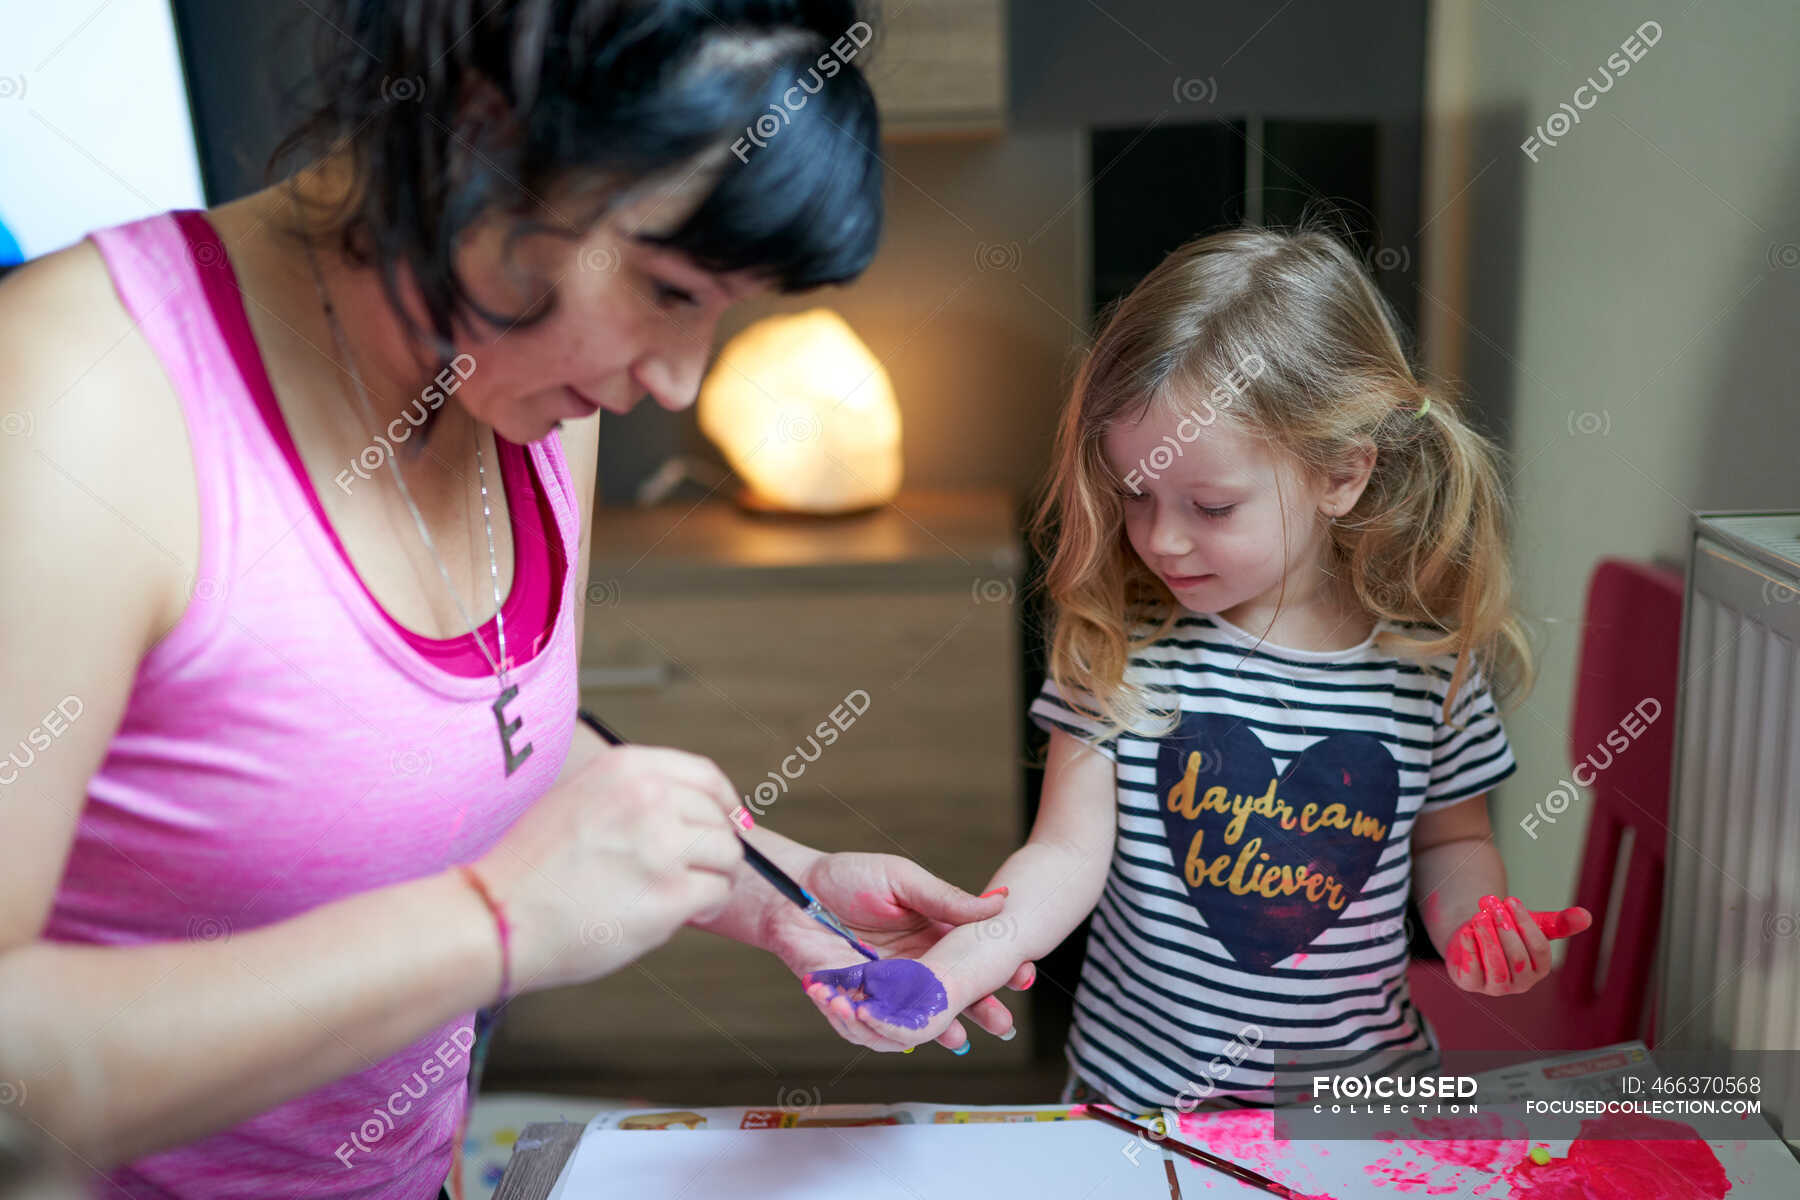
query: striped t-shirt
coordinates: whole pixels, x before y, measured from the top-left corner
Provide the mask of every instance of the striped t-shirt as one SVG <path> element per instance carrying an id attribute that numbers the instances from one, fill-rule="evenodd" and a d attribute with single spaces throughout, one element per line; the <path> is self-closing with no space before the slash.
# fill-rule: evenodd
<path id="1" fill-rule="evenodd" d="M 1442 719 L 1454 658 L 1401 658 L 1377 648 L 1375 633 L 1355 648 L 1312 653 L 1273 646 L 1213 615 L 1185 614 L 1161 640 L 1134 653 L 1125 677 L 1166 707 L 1179 699 L 1180 721 L 1167 736 L 1105 735 L 1102 725 L 1074 709 L 1049 681 L 1029 711 L 1037 724 L 1075 734 L 1116 762 L 1118 833 L 1108 879 L 1092 919 L 1067 1056 L 1081 1078 L 1120 1105 L 1189 1107 L 1202 1100 L 1265 1102 L 1294 1096 L 1317 1071 L 1403 1072 L 1432 1069 L 1436 1054 L 1406 990 L 1406 908 L 1410 884 L 1410 836 L 1416 815 L 1482 794 L 1517 769 L 1490 692 L 1477 673 L 1464 684 L 1447 724 Z"/>

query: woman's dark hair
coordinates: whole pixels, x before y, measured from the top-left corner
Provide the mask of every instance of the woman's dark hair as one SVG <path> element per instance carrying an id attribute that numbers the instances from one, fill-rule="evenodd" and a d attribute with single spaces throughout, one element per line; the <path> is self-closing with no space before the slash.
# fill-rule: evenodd
<path id="1" fill-rule="evenodd" d="M 857 62 L 873 33 L 851 0 L 502 0 L 337 0 L 324 11 L 314 79 L 318 107 L 279 145 L 269 161 L 272 176 L 294 156 L 345 150 L 355 177 L 343 209 L 330 217 L 351 259 L 376 266 L 395 311 L 448 357 L 456 326 L 472 315 L 502 326 L 539 320 L 551 305 L 518 314 L 492 312 L 474 300 L 455 270 L 453 252 L 460 235 L 483 217 L 502 212 L 514 219 L 507 244 L 529 232 L 553 232 L 579 239 L 631 186 L 666 176 L 671 184 L 697 168 L 711 189 L 681 227 L 652 240 L 712 271 L 757 273 L 788 293 L 855 278 L 873 259 L 882 219 L 878 116 L 872 94 Z M 410 319 L 399 300 L 400 272 L 411 275 L 429 329 Z M 583 211 L 550 210 L 552 192 L 587 196 Z"/>

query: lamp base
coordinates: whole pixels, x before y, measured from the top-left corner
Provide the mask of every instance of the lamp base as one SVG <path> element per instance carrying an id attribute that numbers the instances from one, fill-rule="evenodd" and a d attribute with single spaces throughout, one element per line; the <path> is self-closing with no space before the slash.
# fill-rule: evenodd
<path id="1" fill-rule="evenodd" d="M 797 518 L 811 520 L 825 520 L 866 515 L 885 506 L 886 500 L 839 510 L 821 511 L 802 510 L 789 507 L 747 486 L 741 485 L 732 494 L 732 501 L 741 511 L 754 516 L 773 519 L 784 518 Z"/>

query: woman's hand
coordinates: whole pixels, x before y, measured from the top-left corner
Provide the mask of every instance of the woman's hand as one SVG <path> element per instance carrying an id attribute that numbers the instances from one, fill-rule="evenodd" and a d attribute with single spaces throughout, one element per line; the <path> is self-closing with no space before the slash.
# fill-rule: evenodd
<path id="1" fill-rule="evenodd" d="M 667 748 L 628 746 L 599 752 L 560 779 L 474 867 L 509 918 L 512 987 L 516 993 L 583 981 L 615 971 L 666 941 L 682 924 L 714 914 L 726 901 L 744 856 L 727 815 L 740 801 L 718 766 L 703 757 Z"/>
<path id="2" fill-rule="evenodd" d="M 1003 892 L 979 898 L 937 878 L 909 859 L 884 854 L 844 853 L 817 857 L 798 881 L 884 959 L 919 959 L 954 927 L 997 917 L 1006 903 Z M 777 955 L 799 976 L 865 963 L 844 941 L 788 903 L 770 908 L 770 927 L 761 944 Z M 952 1003 L 932 1024 L 937 1041 L 954 1050 L 967 1045 L 969 1036 L 958 1016 L 959 1011 L 996 1037 L 1009 1037 L 1013 1027 L 1012 1015 L 992 994 Z M 903 1050 L 922 1038 L 904 1041 L 885 1037 L 853 1015 L 845 998 L 832 1005 L 830 989 L 818 982 L 807 987 L 808 994 L 840 1035 L 853 1043 L 883 1050 Z M 1035 978 L 1035 966 L 1029 962 L 1021 964 L 1007 985 L 1015 990 L 1027 988 Z"/>
<path id="3" fill-rule="evenodd" d="M 1502 900 L 1490 894 L 1482 898 L 1479 911 L 1453 934 L 1444 950 L 1448 974 L 1454 983 L 1466 990 L 1494 996 L 1523 993 L 1545 978 L 1551 969 L 1550 938 L 1572 936 L 1590 927 L 1591 915 L 1579 905 L 1557 913 L 1529 911 L 1515 896 Z"/>

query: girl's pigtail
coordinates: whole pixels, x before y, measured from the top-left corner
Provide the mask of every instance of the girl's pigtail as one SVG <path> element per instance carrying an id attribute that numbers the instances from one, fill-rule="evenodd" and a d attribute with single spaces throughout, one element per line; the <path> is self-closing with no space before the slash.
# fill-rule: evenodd
<path id="1" fill-rule="evenodd" d="M 1494 445 L 1462 418 L 1460 398 L 1442 385 L 1414 382 L 1377 427 L 1378 460 L 1368 488 L 1342 525 L 1337 538 L 1356 597 L 1373 615 L 1410 626 L 1405 648 L 1417 655 L 1454 654 L 1455 665 L 1443 710 L 1447 722 L 1473 669 L 1478 669 L 1499 697 L 1516 696 L 1529 688 L 1533 672 L 1531 650 L 1514 609 L 1507 540 L 1507 501 Z"/>

